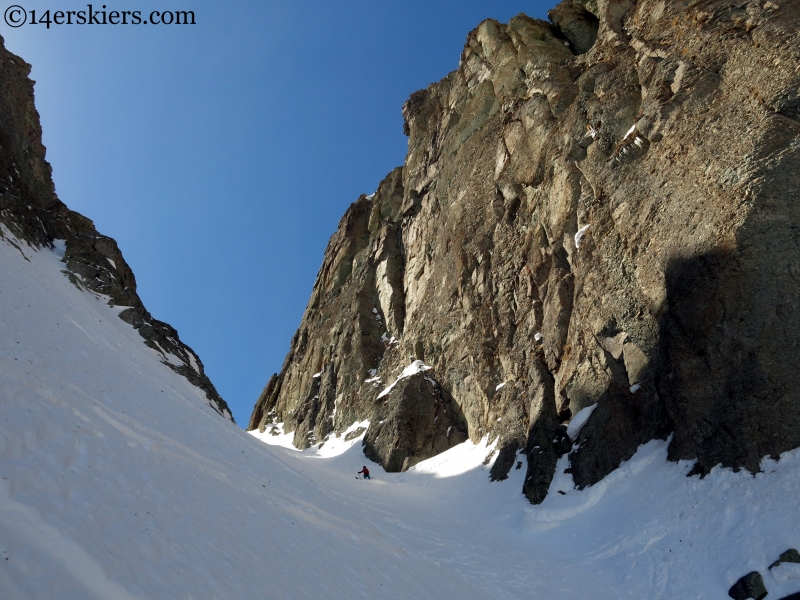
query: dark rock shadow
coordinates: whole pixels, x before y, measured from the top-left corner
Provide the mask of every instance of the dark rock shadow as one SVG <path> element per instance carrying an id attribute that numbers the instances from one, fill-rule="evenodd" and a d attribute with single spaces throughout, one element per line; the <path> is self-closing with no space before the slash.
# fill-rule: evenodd
<path id="1" fill-rule="evenodd" d="M 676 427 L 669 453 L 670 460 L 698 459 L 693 473 L 706 474 L 716 465 L 759 471 L 762 456 L 774 456 L 800 446 L 800 224 L 800 147 L 797 143 L 800 127 L 780 114 L 770 116 L 764 132 L 755 144 L 754 155 L 763 159 L 745 164 L 754 169 L 739 201 L 747 207 L 746 220 L 727 247 L 672 261 L 665 271 L 668 306 L 661 319 L 661 344 L 657 386 Z"/>
<path id="2" fill-rule="evenodd" d="M 706 475 L 716 464 L 758 472 L 760 459 L 800 445 L 798 392 L 797 349 L 797 297 L 777 281 L 765 281 L 768 277 L 743 265 L 742 257 L 735 252 L 715 251 L 698 256 L 673 261 L 667 269 L 666 278 L 669 308 L 661 318 L 660 370 L 655 383 L 675 424 L 675 434 L 669 449 L 670 460 L 698 459 L 692 473 Z"/>
<path id="3" fill-rule="evenodd" d="M 614 381 L 599 398 L 596 408 L 575 441 L 575 446 L 570 455 L 570 467 L 576 487 L 582 489 L 598 482 L 635 454 L 639 446 L 653 439 L 666 439 L 674 426 L 667 411 L 652 382 L 647 380 L 634 392 Z"/>
<path id="4" fill-rule="evenodd" d="M 599 18 L 590 12 L 583 6 L 571 0 L 567 0 L 560 3 L 548 12 L 548 17 L 558 30 L 569 42 L 571 48 L 575 54 L 583 54 L 589 51 L 595 44 L 599 29 Z"/>

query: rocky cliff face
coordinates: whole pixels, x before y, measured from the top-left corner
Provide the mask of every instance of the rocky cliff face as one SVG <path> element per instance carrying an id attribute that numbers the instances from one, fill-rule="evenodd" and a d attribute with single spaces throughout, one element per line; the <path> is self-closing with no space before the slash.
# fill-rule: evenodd
<path id="1" fill-rule="evenodd" d="M 137 329 L 146 344 L 161 354 L 165 365 L 205 391 L 209 404 L 226 418 L 233 420 L 230 410 L 204 372 L 203 365 L 198 356 L 180 340 L 176 330 L 169 325 L 153 318 L 137 295 L 135 277 L 114 240 L 97 232 L 91 220 L 67 208 L 57 197 L 42 143 L 39 117 L 34 105 L 33 83 L 28 77 L 31 67 L 21 59 L 6 50 L 0 37 L 0 223 L 17 237 L 36 247 L 53 247 L 55 242 L 64 246 L 64 273 L 78 288 L 106 299 L 110 305 L 130 307 L 120 312 L 120 317 Z"/>
<path id="2" fill-rule="evenodd" d="M 800 5 L 787 0 L 761 1 L 567 0 L 550 11 L 551 24 L 521 15 L 504 25 L 489 19 L 469 34 L 457 71 L 411 96 L 402 109 L 410 147 L 405 165 L 389 174 L 372 197 L 361 196 L 346 212 L 329 244 L 310 301 L 280 374 L 273 376 L 255 406 L 250 429 L 282 420 L 299 447 L 317 443 L 364 418 L 372 421 L 365 440 L 367 454 L 389 470 L 404 469 L 465 439 L 500 438 L 492 478 L 503 480 L 521 452 L 527 457 L 526 495 L 533 503 L 544 499 L 559 456 L 568 451 L 576 485 L 591 486 L 631 456 L 642 442 L 671 435 L 670 458 L 697 459 L 696 473 L 703 474 L 717 464 L 757 471 L 760 458 L 800 446 L 800 202 Z M 595 405 L 583 429 L 565 427 L 576 414 Z"/>

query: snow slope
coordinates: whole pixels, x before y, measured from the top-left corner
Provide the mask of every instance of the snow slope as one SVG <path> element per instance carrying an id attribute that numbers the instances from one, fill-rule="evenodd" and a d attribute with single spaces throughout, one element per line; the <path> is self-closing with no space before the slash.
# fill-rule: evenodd
<path id="1" fill-rule="evenodd" d="M 732 582 L 751 570 L 761 570 L 772 599 L 800 589 L 800 576 L 787 565 L 773 578 L 766 568 L 786 548 L 800 546 L 797 500 L 800 495 L 800 451 L 788 452 L 779 462 L 766 461 L 763 475 L 716 470 L 703 480 L 684 477 L 692 465 L 666 463 L 666 443 L 652 442 L 604 481 L 578 493 L 561 469 L 543 506 L 531 507 L 520 493 L 524 469 L 512 470 L 508 482 L 490 484 L 484 460 L 492 447 L 465 443 L 402 474 L 387 474 L 372 464 L 373 481 L 356 480 L 355 473 L 366 463 L 358 441 L 331 440 L 322 447 L 302 452 L 285 447 L 287 436 L 249 435 L 219 417 L 207 404 L 204 393 L 173 373 L 104 300 L 68 284 L 56 253 L 33 250 L 5 232 L 0 244 L 0 584 L 2 598 L 567 598 L 724 598 Z"/>

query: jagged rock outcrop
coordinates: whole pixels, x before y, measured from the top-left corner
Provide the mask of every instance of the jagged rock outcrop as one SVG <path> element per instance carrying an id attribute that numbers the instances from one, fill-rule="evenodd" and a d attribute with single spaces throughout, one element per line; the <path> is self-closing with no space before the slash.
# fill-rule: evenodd
<path id="1" fill-rule="evenodd" d="M 367 430 L 364 440 L 364 452 L 367 457 L 381 464 L 388 471 L 404 471 L 424 458 L 434 456 L 467 439 L 467 427 L 459 406 L 434 378 L 429 367 L 420 361 L 416 361 L 402 373 L 395 383 L 378 395 L 379 408 L 376 412 L 381 418 Z"/>
<path id="2" fill-rule="evenodd" d="M 204 391 L 211 406 L 226 418 L 233 420 L 230 410 L 205 374 L 201 360 L 187 345 L 181 342 L 175 329 L 151 316 L 136 293 L 135 277 L 114 240 L 97 232 L 91 220 L 68 208 L 58 199 L 51 177 L 51 167 L 45 159 L 45 148 L 42 144 L 39 117 L 34 105 L 33 82 L 27 78 L 32 66 L 6 50 L 0 37 L 0 222 L 19 239 L 24 240 L 33 246 L 54 248 L 54 243 L 61 245 L 64 252 L 65 274 L 79 289 L 107 298 L 109 305 L 130 307 L 120 312 L 120 317 L 137 329 L 146 344 L 161 354 L 163 363 Z"/>
<path id="3" fill-rule="evenodd" d="M 391 173 L 372 198 L 362 196 L 347 211 L 329 245 L 310 302 L 280 374 L 273 377 L 253 410 L 251 429 L 278 419 L 302 447 L 369 417 L 372 440 L 385 413 L 378 395 L 414 360 L 421 360 L 437 374 L 436 381 L 463 413 L 469 438 L 498 437 L 500 453 L 491 477 L 502 480 L 521 452 L 527 457 L 526 496 L 535 503 L 544 499 L 559 456 L 569 450 L 572 474 L 578 487 L 592 485 L 631 456 L 642 442 L 671 435 L 670 459 L 697 459 L 694 472 L 704 474 L 716 464 L 758 471 L 760 458 L 800 446 L 800 256 L 798 249 L 800 225 L 800 5 L 785 1 L 568 0 L 551 11 L 552 24 L 520 15 L 505 25 L 489 19 L 469 34 L 457 71 L 411 96 L 402 109 L 410 145 L 405 165 Z M 565 441 L 565 425 L 578 411 L 598 405 L 576 439 Z M 380 452 L 374 457 L 390 470 L 398 467 Z M 439 449 L 427 445 L 409 464 Z"/>

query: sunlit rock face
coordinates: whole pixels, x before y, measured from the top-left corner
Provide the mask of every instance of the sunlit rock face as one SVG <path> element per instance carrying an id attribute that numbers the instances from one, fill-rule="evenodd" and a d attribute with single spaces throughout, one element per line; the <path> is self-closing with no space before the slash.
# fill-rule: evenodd
<path id="1" fill-rule="evenodd" d="M 716 464 L 757 470 L 759 458 L 800 446 L 800 311 L 800 203 L 800 74 L 799 5 L 789 2 L 570 0 L 552 10 L 550 23 L 519 15 L 505 25 L 488 19 L 470 33 L 457 71 L 411 96 L 402 109 L 410 145 L 405 165 L 389 174 L 372 197 L 362 196 L 347 210 L 329 244 L 310 301 L 280 374 L 273 377 L 255 407 L 249 428 L 283 420 L 300 448 L 315 444 L 361 420 L 370 419 L 369 441 L 402 412 L 395 404 L 419 393 L 420 415 L 431 413 L 428 396 L 438 393 L 453 406 L 452 427 L 475 441 L 487 435 L 498 438 L 503 468 L 492 470 L 496 480 L 526 456 L 528 473 L 524 492 L 534 503 L 544 499 L 559 456 L 568 451 L 575 483 L 581 488 L 599 481 L 649 439 L 672 436 L 670 458 L 698 460 L 694 471 L 703 474 Z M 391 442 L 409 451 L 399 463 L 389 450 L 370 454 L 389 470 L 402 469 L 463 439 L 460 435 L 440 441 L 438 424 L 423 422 Z M 403 386 L 403 392 L 381 395 L 415 360 L 430 368 L 431 385 Z M 582 410 L 597 405 L 573 440 L 563 427 Z"/>

